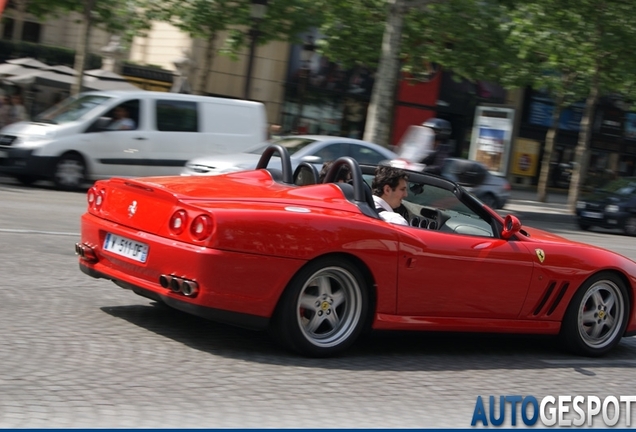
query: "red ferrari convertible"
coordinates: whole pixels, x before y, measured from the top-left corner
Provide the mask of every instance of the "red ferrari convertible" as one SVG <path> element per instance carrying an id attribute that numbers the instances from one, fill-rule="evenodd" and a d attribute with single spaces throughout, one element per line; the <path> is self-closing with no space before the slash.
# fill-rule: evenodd
<path id="1" fill-rule="evenodd" d="M 88 192 L 88 210 L 82 217 L 81 241 L 76 246 L 81 271 L 92 277 L 107 279 L 137 294 L 199 316 L 256 329 L 269 329 L 282 344 L 307 356 L 329 356 L 347 349 L 367 329 L 525 333 L 561 335 L 565 344 L 579 354 L 595 356 L 609 352 L 623 337 L 636 334 L 636 262 L 615 253 L 524 226 L 512 215 L 503 218 L 451 181 L 430 174 L 409 172 L 409 193 L 402 210 L 411 226 L 392 225 L 377 215 L 368 185 L 375 168 L 346 157 L 337 160 L 321 184 L 313 166 L 304 162 L 293 173 L 285 147 L 273 146 L 264 151 L 257 169 L 210 177 L 164 177 L 99 180 Z M 353 173 L 351 182 L 334 182 L 340 169 L 347 168 Z M 267 168 L 272 155 L 282 158 L 282 170 Z"/>

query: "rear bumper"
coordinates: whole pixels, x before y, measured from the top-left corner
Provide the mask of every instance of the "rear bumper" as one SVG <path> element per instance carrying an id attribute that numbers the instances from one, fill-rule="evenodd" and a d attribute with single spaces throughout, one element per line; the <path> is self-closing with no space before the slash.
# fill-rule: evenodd
<path id="1" fill-rule="evenodd" d="M 161 302 L 175 309 L 197 316 L 214 321 L 233 325 L 254 330 L 265 330 L 269 325 L 269 318 L 256 316 L 242 313 L 201 306 L 187 302 L 175 297 L 138 286 L 133 285 L 121 280 L 114 279 L 110 276 L 95 270 L 80 262 L 79 267 L 82 272 L 94 278 L 101 278 L 111 280 L 121 287 L 130 290 L 139 295 L 153 300 Z"/>
<path id="2" fill-rule="evenodd" d="M 186 243 L 130 228 L 85 213 L 81 220 L 81 243 L 92 249 L 91 259 L 79 258 L 81 270 L 90 276 L 112 280 L 119 286 L 130 289 L 142 296 L 161 301 L 180 310 L 204 317 L 252 328 L 264 328 L 273 313 L 279 298 L 292 277 L 306 261 L 300 260 L 213 249 Z M 146 262 L 142 263 L 104 250 L 103 246 L 107 232 L 147 244 L 149 249 Z M 161 285 L 161 275 L 170 275 L 196 282 L 199 288 L 196 296 L 189 297 Z"/>

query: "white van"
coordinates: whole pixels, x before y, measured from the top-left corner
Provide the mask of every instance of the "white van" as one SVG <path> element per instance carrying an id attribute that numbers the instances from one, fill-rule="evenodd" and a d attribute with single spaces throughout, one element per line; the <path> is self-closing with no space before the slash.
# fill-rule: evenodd
<path id="1" fill-rule="evenodd" d="M 267 139 L 267 121 L 263 104 L 249 101 L 140 90 L 127 91 L 87 92 L 67 99 L 39 115 L 30 122 L 15 123 L 0 130 L 0 173 L 11 175 L 26 185 L 40 179 L 51 179 L 59 189 L 78 189 L 87 180 L 91 181 L 115 176 L 128 177 L 163 175 L 178 175 L 187 161 L 198 156 L 239 152 Z M 116 121 L 116 113 L 128 113 L 129 121 Z"/>

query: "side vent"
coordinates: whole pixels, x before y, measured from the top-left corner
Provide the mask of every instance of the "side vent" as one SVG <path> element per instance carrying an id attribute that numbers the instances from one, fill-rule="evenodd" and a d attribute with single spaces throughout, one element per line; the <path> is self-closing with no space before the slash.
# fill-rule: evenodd
<path id="1" fill-rule="evenodd" d="M 547 306 L 546 316 L 550 316 L 558 307 L 566 292 L 569 287 L 569 282 L 565 281 L 561 283 L 558 289 L 556 289 L 557 285 L 557 281 L 550 281 L 544 294 L 533 311 L 533 316 L 537 316 L 541 314 Z"/>
<path id="2" fill-rule="evenodd" d="M 557 308 L 565 294 L 569 286 L 569 282 L 563 282 L 559 291 L 548 311 L 546 315 L 549 316 L 553 313 L 556 308 Z"/>
<path id="3" fill-rule="evenodd" d="M 539 315 L 539 314 L 548 300 L 552 293 L 556 285 L 556 282 L 552 281 L 549 284 L 547 289 L 534 311 L 533 314 L 535 316 Z"/>

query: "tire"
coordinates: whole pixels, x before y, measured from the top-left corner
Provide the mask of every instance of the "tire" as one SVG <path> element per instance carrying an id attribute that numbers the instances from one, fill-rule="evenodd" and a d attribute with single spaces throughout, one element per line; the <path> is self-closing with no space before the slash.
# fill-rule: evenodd
<path id="1" fill-rule="evenodd" d="M 624 333 L 630 312 L 630 300 L 624 282 L 615 274 L 608 272 L 602 272 L 588 279 L 579 289 L 570 302 L 562 323 L 561 337 L 568 348 L 575 353 L 588 356 L 600 356 L 606 353 L 618 344 Z"/>
<path id="2" fill-rule="evenodd" d="M 497 206 L 498 202 L 496 198 L 493 194 L 489 193 L 485 195 L 484 195 L 481 201 L 489 207 L 493 209 L 497 209 L 498 207 Z"/>
<path id="3" fill-rule="evenodd" d="M 17 181 L 23 185 L 28 186 L 30 186 L 38 180 L 35 176 L 25 175 L 18 175 L 15 177 Z"/>
<path id="4" fill-rule="evenodd" d="M 79 154 L 70 153 L 61 156 L 56 165 L 53 179 L 55 184 L 56 188 L 63 190 L 78 190 L 83 186 L 86 180 L 86 166 L 83 158 Z"/>
<path id="5" fill-rule="evenodd" d="M 578 220 L 578 225 L 580 229 L 584 231 L 588 231 L 590 229 L 591 225 L 587 223 L 580 220 Z"/>
<path id="6" fill-rule="evenodd" d="M 625 234 L 632 236 L 636 236 L 636 216 L 631 216 L 629 217 L 628 217 L 624 224 L 623 231 L 624 229 Z"/>
<path id="7" fill-rule="evenodd" d="M 334 355 L 343 351 L 351 346 L 362 332 L 370 325 L 370 307 L 371 301 L 364 276 L 356 266 L 346 260 L 333 258 L 323 258 L 310 263 L 298 272 L 290 282 L 281 298 L 272 323 L 272 331 L 276 339 L 286 347 L 305 356 L 316 357 L 325 357 Z"/>

